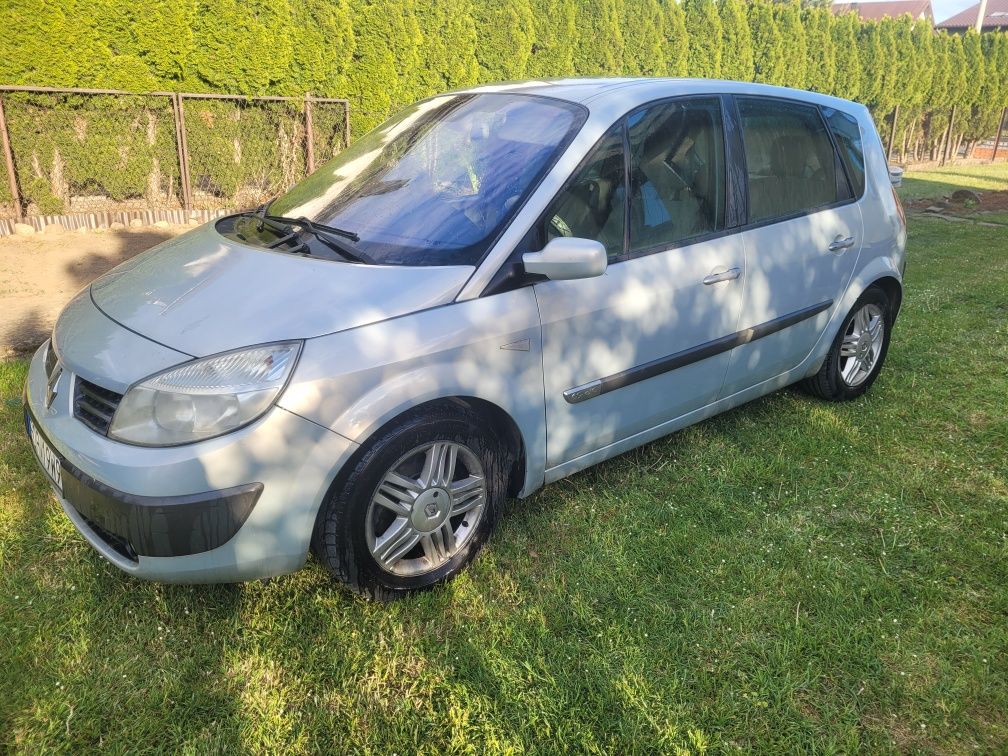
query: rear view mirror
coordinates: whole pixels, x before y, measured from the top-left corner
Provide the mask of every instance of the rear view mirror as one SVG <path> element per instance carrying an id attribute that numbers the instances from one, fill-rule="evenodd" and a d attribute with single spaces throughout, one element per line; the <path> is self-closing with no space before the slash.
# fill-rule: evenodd
<path id="1" fill-rule="evenodd" d="M 580 238 L 561 237 L 551 240 L 541 252 L 524 253 L 522 260 L 526 273 L 542 275 L 552 280 L 568 280 L 601 276 L 607 268 L 607 254 L 604 246 L 598 241 Z"/>

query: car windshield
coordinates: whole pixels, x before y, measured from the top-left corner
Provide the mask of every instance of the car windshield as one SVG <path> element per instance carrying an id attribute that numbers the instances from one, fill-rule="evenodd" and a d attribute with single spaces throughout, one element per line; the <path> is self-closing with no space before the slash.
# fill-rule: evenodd
<path id="1" fill-rule="evenodd" d="M 364 136 L 268 206 L 268 216 L 309 219 L 313 223 L 353 232 L 358 240 L 340 242 L 373 263 L 409 265 L 476 265 L 586 118 L 582 108 L 551 98 L 513 94 L 469 94 L 441 95 L 413 105 Z"/>

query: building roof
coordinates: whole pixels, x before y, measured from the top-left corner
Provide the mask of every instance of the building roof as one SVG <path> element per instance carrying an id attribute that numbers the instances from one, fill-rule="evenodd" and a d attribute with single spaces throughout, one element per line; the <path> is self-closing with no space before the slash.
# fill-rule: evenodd
<path id="1" fill-rule="evenodd" d="M 983 29 L 1008 29 L 1008 0 L 988 0 L 985 16 L 982 26 Z M 938 28 L 950 30 L 962 30 L 970 28 L 975 25 L 979 7 L 978 3 L 938 24 Z"/>
<path id="2" fill-rule="evenodd" d="M 914 19 L 924 19 L 933 23 L 934 18 L 931 4 L 931 0 L 891 0 L 882 2 L 843 2 L 835 3 L 830 7 L 834 14 L 840 14 L 850 12 L 855 12 L 863 19 L 878 20 L 886 17 L 897 18 L 907 13 Z"/>

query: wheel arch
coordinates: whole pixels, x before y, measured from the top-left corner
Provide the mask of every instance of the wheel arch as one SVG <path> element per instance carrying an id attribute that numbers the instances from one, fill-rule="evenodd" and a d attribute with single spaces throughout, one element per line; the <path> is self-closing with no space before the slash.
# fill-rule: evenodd
<path id="1" fill-rule="evenodd" d="M 343 463 L 328 488 L 323 501 L 344 484 L 346 477 L 369 448 L 374 439 L 379 438 L 391 427 L 413 416 L 425 414 L 440 408 L 459 410 L 464 409 L 476 414 L 487 423 L 493 435 L 502 441 L 510 459 L 510 467 L 508 471 L 507 496 L 517 497 L 526 484 L 527 449 L 524 437 L 518 425 L 508 412 L 493 402 L 478 397 L 466 395 L 453 395 L 431 399 L 403 408 L 372 428 L 365 438 L 360 440 L 358 447 L 347 461 Z"/>
<path id="2" fill-rule="evenodd" d="M 487 421 L 497 437 L 502 443 L 509 457 L 509 463 L 507 493 L 508 497 L 516 497 L 524 487 L 526 470 L 526 449 L 524 439 L 518 425 L 507 411 L 490 401 L 478 397 L 465 395 L 447 397 L 420 405 L 420 409 L 430 405 L 439 405 L 452 404 L 464 407 Z"/>
<path id="3" fill-rule="evenodd" d="M 893 320 L 900 309 L 903 295 L 903 285 L 898 271 L 888 257 L 877 257 L 855 274 L 835 308 L 830 320 L 822 332 L 816 345 L 799 368 L 801 373 L 807 377 L 815 374 L 820 368 L 839 329 L 850 310 L 864 293 L 873 286 L 882 289 L 893 304 Z"/>
<path id="4" fill-rule="evenodd" d="M 902 283 L 895 277 L 891 275 L 886 275 L 876 279 L 870 283 L 864 288 L 876 287 L 882 289 L 886 295 L 892 307 L 892 319 L 894 322 L 901 308 L 903 293 Z"/>

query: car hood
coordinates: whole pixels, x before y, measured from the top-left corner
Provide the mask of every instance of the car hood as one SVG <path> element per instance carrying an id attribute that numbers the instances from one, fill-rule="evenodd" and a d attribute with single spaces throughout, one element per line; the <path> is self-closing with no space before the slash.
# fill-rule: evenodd
<path id="1" fill-rule="evenodd" d="M 109 318 L 147 338 L 194 356 L 204 356 L 253 344 L 321 336 L 452 302 L 474 270 L 471 266 L 429 267 L 373 266 L 310 258 L 245 245 L 223 238 L 208 224 L 153 248 L 114 269 L 90 285 L 93 301 Z"/>

